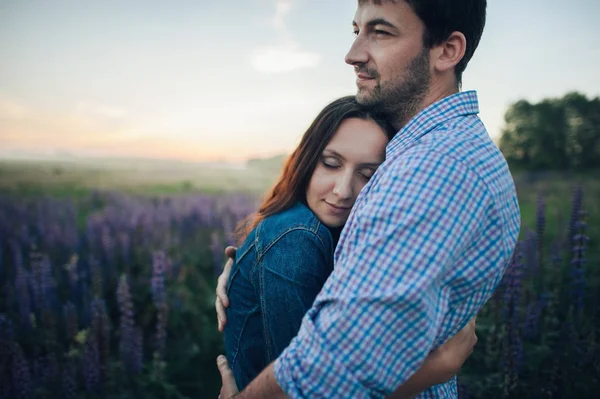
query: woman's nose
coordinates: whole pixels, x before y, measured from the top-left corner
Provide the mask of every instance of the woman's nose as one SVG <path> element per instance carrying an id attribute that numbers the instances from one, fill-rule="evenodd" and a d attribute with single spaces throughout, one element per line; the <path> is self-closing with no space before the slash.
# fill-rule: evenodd
<path id="1" fill-rule="evenodd" d="M 352 197 L 353 193 L 352 181 L 352 177 L 347 174 L 343 174 L 336 180 L 334 188 L 333 193 L 341 199 L 347 199 Z"/>

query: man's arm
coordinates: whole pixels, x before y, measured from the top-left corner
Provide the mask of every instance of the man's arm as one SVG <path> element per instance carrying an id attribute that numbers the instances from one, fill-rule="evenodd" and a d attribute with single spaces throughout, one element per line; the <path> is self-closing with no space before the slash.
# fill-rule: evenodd
<path id="1" fill-rule="evenodd" d="M 236 396 L 237 399 L 249 399 L 251 398 L 256 399 L 260 398 L 269 399 L 283 399 L 287 398 L 286 394 L 278 384 L 275 378 L 273 367 L 274 363 L 271 363 L 268 367 L 261 372 L 246 388 L 243 392 Z"/>
<path id="2" fill-rule="evenodd" d="M 389 398 L 394 399 L 405 399 L 410 398 L 425 390 L 430 386 L 446 382 L 457 374 L 466 359 L 471 353 L 477 341 L 475 330 L 475 318 L 473 318 L 466 327 L 444 344 L 429 355 L 419 370 L 395 391 Z M 272 363 L 261 375 L 257 377 L 246 391 L 239 397 L 267 397 L 282 398 L 286 396 L 275 380 Z M 232 398 L 238 395 L 238 390 L 231 370 L 224 355 L 217 358 L 217 363 L 222 379 L 222 386 L 220 399 Z"/>
<path id="3" fill-rule="evenodd" d="M 389 395 L 415 373 L 431 350 L 474 316 L 487 298 L 488 292 L 469 291 L 487 283 L 501 274 L 501 270 L 487 271 L 489 260 L 482 261 L 476 255 L 485 256 L 485 250 L 473 252 L 466 263 L 464 257 L 486 228 L 491 204 L 487 187 L 469 168 L 446 154 L 418 149 L 396 161 L 382 174 L 359 204 L 340 243 L 341 249 L 334 271 L 304 319 L 298 335 L 276 361 L 274 367 L 276 380 L 290 397 L 333 397 L 342 393 L 347 397 L 358 398 Z M 458 281 L 465 289 L 452 292 L 458 296 L 479 293 L 465 301 L 461 311 L 449 313 L 451 294 L 450 282 Z"/>

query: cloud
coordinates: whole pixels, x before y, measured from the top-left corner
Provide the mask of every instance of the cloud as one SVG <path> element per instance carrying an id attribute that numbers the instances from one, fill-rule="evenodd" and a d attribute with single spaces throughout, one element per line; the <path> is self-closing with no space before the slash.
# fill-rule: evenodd
<path id="1" fill-rule="evenodd" d="M 279 30 L 284 31 L 286 30 L 285 22 L 285 18 L 292 8 L 292 0 L 276 0 L 276 8 L 275 15 L 272 21 L 274 27 Z"/>
<path id="2" fill-rule="evenodd" d="M 250 61 L 253 68 L 259 72 L 267 74 L 276 74 L 285 73 L 300 69 L 313 68 L 318 66 L 321 58 L 319 54 L 303 50 L 292 38 L 288 31 L 285 20 L 292 10 L 293 0 L 275 0 L 275 14 L 271 21 L 274 28 L 282 39 L 283 44 L 261 46 L 254 49 Z"/>
<path id="3" fill-rule="evenodd" d="M 319 54 L 307 52 L 297 49 L 294 44 L 281 46 L 269 46 L 256 49 L 252 56 L 251 62 L 253 67 L 258 71 L 264 73 L 284 73 L 300 69 L 318 67 L 320 60 Z"/>
<path id="4" fill-rule="evenodd" d="M 80 102 L 76 107 L 76 111 L 82 115 L 86 115 L 109 119 L 121 119 L 127 116 L 127 112 L 124 108 L 113 106 L 102 105 L 84 102 Z"/>
<path id="5" fill-rule="evenodd" d="M 0 98 L 0 120 L 4 119 L 5 120 L 20 120 L 26 117 L 29 111 L 22 105 L 12 101 L 6 99 Z"/>

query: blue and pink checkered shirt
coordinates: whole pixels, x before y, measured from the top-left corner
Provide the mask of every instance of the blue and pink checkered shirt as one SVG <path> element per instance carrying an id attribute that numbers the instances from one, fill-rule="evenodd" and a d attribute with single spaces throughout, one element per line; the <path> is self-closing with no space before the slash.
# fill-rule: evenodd
<path id="1" fill-rule="evenodd" d="M 334 270 L 303 320 L 298 334 L 274 364 L 276 381 L 291 398 L 378 398 L 390 394 L 419 368 L 428 353 L 459 331 L 481 308 L 496 288 L 513 253 L 520 227 L 520 216 L 514 183 L 504 158 L 490 138 L 478 116 L 477 94 L 471 91 L 455 94 L 433 104 L 414 117 L 387 146 L 385 162 L 362 191 L 351 213 L 336 249 Z M 456 379 L 431 387 L 419 398 L 457 398 Z"/>

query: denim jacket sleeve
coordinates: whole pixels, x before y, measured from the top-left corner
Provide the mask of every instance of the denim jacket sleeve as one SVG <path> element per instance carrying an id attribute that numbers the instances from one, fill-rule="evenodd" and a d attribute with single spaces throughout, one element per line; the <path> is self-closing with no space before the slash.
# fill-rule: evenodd
<path id="1" fill-rule="evenodd" d="M 314 300 L 324 284 L 332 269 L 332 260 L 326 245 L 318 234 L 306 228 L 297 228 L 286 232 L 273 243 L 260 258 L 253 277 L 255 289 L 258 293 L 262 310 L 265 343 L 268 363 L 275 360 L 297 334 L 304 314 L 310 309 Z"/>

